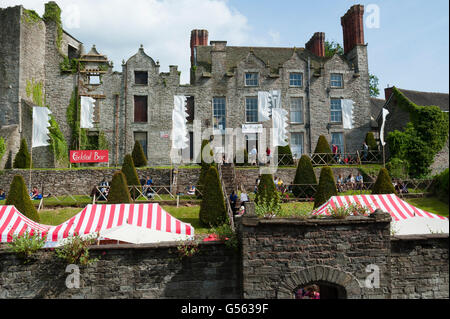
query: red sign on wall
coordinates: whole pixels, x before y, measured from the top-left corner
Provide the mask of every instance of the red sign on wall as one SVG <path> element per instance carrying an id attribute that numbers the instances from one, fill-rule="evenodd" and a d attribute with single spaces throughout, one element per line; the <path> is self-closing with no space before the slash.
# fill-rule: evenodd
<path id="1" fill-rule="evenodd" d="M 73 163 L 104 163 L 109 162 L 109 151 L 107 150 L 80 150 L 76 151 L 70 151 L 70 162 Z"/>

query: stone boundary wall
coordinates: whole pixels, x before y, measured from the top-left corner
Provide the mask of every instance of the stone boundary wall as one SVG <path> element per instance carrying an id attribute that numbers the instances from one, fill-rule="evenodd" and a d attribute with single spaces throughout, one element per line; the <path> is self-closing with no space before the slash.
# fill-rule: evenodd
<path id="1" fill-rule="evenodd" d="M 400 236 L 391 238 L 391 265 L 392 299 L 449 299 L 449 246 L 448 235 L 437 235 L 417 236 Z"/>
<path id="2" fill-rule="evenodd" d="M 0 250 L 0 299 L 32 298 L 45 299 L 153 299 L 205 299 L 209 298 L 218 299 L 235 299 L 240 298 L 239 258 L 237 252 L 226 248 L 224 244 L 218 243 L 202 243 L 198 254 L 180 261 L 177 254 L 176 244 L 159 244 L 140 246 L 101 246 L 93 247 L 90 251 L 91 256 L 101 260 L 86 267 L 80 267 L 80 289 L 68 289 L 65 284 L 67 278 L 73 271 L 66 272 L 66 265 L 52 253 L 42 251 L 38 260 L 25 265 L 16 255 Z"/>

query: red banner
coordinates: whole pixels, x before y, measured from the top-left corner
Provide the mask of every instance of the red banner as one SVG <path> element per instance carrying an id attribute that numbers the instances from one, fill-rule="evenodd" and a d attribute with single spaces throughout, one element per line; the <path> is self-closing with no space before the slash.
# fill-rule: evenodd
<path id="1" fill-rule="evenodd" d="M 109 162 L 109 151 L 107 150 L 80 150 L 76 151 L 70 151 L 70 162 L 73 163 L 105 163 Z"/>

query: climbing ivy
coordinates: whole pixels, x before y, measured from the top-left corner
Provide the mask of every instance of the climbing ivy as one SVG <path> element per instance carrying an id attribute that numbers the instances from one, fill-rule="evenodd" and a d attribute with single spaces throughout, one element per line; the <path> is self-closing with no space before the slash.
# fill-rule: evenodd
<path id="1" fill-rule="evenodd" d="M 65 139 L 53 115 L 51 113 L 49 124 L 50 149 L 55 156 L 56 160 L 63 165 L 67 164 L 68 158 L 68 147 Z M 45 107 L 50 108 L 46 103 L 45 98 L 43 92 L 43 82 L 35 82 L 33 78 L 31 81 L 27 81 L 26 90 L 27 95 L 33 102 L 37 106 Z"/>
<path id="2" fill-rule="evenodd" d="M 51 1 L 45 4 L 45 12 L 43 16 L 44 21 L 47 22 L 55 22 L 57 27 L 57 33 L 56 44 L 59 50 L 61 50 L 61 44 L 62 40 L 63 32 L 61 17 L 61 10 L 55 2 Z"/>
<path id="3" fill-rule="evenodd" d="M 409 113 L 411 120 L 403 131 L 396 130 L 389 133 L 387 139 L 391 157 L 409 162 L 409 172 L 412 177 L 423 177 L 428 175 L 430 171 L 430 167 L 437 153 L 441 151 L 448 139 L 449 119 L 448 114 L 441 111 L 439 107 L 435 106 L 419 106 L 413 103 L 403 95 L 404 94 L 394 87 L 393 91 L 399 108 Z"/>
<path id="4" fill-rule="evenodd" d="M 1 161 L 6 151 L 6 145 L 5 141 L 3 137 L 0 137 L 0 161 Z"/>
<path id="5" fill-rule="evenodd" d="M 42 21 L 42 18 L 33 10 L 24 9 L 23 12 L 22 18 L 24 22 L 31 25 L 39 22 Z"/>

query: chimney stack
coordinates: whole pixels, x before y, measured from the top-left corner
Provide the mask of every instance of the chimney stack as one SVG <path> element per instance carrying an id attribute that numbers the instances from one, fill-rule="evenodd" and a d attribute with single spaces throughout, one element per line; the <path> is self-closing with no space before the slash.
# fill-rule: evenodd
<path id="1" fill-rule="evenodd" d="M 363 23 L 364 7 L 363 5 L 353 5 L 341 19 L 341 24 L 343 29 L 344 47 L 344 54 L 346 54 L 352 50 L 356 45 L 364 45 L 364 27 Z"/>
<path id="2" fill-rule="evenodd" d="M 190 43 L 191 51 L 191 66 L 195 66 L 195 51 L 194 49 L 198 46 L 207 46 L 208 44 L 208 31 L 206 30 L 197 30 L 197 29 L 191 31 L 191 39 Z"/>
<path id="3" fill-rule="evenodd" d="M 325 33 L 321 32 L 316 32 L 307 43 L 306 42 L 305 48 L 313 53 L 318 56 L 323 57 L 325 56 Z"/>

